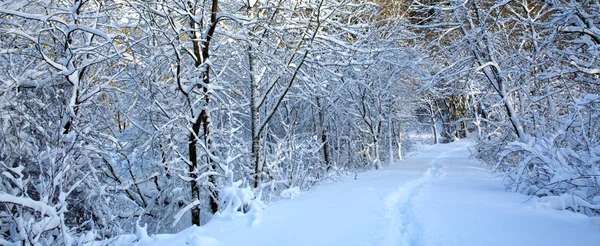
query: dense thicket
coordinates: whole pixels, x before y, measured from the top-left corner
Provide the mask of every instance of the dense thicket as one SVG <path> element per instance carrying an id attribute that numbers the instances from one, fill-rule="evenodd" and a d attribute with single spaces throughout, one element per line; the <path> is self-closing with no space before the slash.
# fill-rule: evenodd
<path id="1" fill-rule="evenodd" d="M 599 1 L 521 1 L 413 1 L 410 27 L 423 36 L 421 47 L 426 47 L 432 63 L 436 65 L 431 71 L 430 83 L 424 90 L 423 114 L 431 116 L 429 122 L 441 121 L 441 135 L 447 138 L 465 137 L 468 129 L 479 133 L 476 156 L 505 174 L 506 185 L 512 190 L 542 197 L 556 208 L 573 210 L 590 215 L 598 215 L 600 211 L 600 142 L 600 86 L 599 73 L 600 31 L 597 26 L 600 22 Z"/>
<path id="2" fill-rule="evenodd" d="M 308 1 L 138 1 L 48 0 L 44 1 L 5 1 L 0 4 L 0 111 L 0 244 L 79 244 L 132 232 L 136 225 L 147 225 L 150 233 L 177 231 L 192 224 L 200 225 L 226 210 L 244 212 L 261 208 L 262 202 L 289 188 L 306 188 L 337 174 L 378 167 L 401 156 L 405 125 L 411 120 L 417 85 L 412 80 L 419 72 L 419 53 L 404 43 L 406 35 L 383 6 L 363 1 L 312 0 Z"/>

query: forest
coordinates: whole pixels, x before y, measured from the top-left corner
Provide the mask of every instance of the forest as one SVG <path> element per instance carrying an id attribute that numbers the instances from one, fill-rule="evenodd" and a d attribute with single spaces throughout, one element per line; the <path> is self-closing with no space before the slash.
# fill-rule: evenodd
<path id="1" fill-rule="evenodd" d="M 0 0 L 0 245 L 76 245 L 109 239 L 135 230 L 136 226 L 146 225 L 148 233 L 170 233 L 208 222 L 213 215 L 228 210 L 244 213 L 259 209 L 293 188 L 303 190 L 340 176 L 385 167 L 414 150 L 418 141 L 441 144 L 468 137 L 476 140 L 472 155 L 502 177 L 508 190 L 532 196 L 570 200 L 561 208 L 590 216 L 600 216 L 600 4 L 598 0 L 569 1 L 565 0 L 81 0 Z"/>

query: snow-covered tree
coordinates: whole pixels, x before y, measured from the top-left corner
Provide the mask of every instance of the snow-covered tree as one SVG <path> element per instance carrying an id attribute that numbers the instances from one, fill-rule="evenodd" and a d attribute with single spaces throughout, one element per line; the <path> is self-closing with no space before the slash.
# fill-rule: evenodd
<path id="1" fill-rule="evenodd" d="M 414 20 L 407 26 L 428 38 L 420 45 L 429 51 L 431 61 L 437 64 L 429 79 L 431 83 L 425 87 L 428 97 L 439 97 L 428 102 L 442 102 L 446 104 L 442 111 L 455 112 L 456 106 L 463 103 L 469 113 L 451 117 L 440 117 L 443 121 L 460 122 L 471 121 L 479 131 L 478 157 L 506 173 L 507 185 L 515 190 L 538 196 L 559 197 L 565 195 L 574 196 L 574 202 L 566 208 L 590 214 L 597 214 L 596 205 L 599 188 L 596 178 L 599 164 L 594 150 L 599 144 L 591 127 L 597 125 L 597 112 L 594 108 L 598 94 L 596 67 L 598 67 L 595 57 L 598 53 L 597 2 L 547 1 L 468 1 L 464 2 L 446 1 L 413 1 L 411 12 Z M 447 103 L 448 98 L 457 98 L 461 100 Z M 440 91 L 451 92 L 451 96 L 441 95 Z"/>

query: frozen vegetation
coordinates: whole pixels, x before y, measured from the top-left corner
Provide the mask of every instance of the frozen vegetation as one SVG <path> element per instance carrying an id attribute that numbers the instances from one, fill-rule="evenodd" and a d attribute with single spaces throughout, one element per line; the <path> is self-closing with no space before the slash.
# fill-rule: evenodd
<path id="1" fill-rule="evenodd" d="M 598 0 L 582 1 L 550 0 L 465 1 L 445 0 L 41 0 L 0 0 L 0 245 L 25 245 L 160 244 L 166 241 L 202 244 L 238 244 L 238 240 L 256 240 L 257 244 L 377 245 L 386 244 L 427 245 L 452 244 L 592 244 L 600 209 L 600 9 Z M 424 142 L 434 146 L 420 156 L 405 158 Z M 313 234 L 295 242 L 289 239 L 301 229 Z M 572 235 L 571 243 L 564 241 L 563 235 Z M 466 144 L 474 143 L 468 156 Z"/>

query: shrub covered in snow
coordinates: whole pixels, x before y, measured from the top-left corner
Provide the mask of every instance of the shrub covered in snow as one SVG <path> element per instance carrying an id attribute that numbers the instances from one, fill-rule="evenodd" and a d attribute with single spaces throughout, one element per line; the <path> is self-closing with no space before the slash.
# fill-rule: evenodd
<path id="1" fill-rule="evenodd" d="M 252 188 L 248 186 L 244 187 L 239 187 L 243 184 L 242 180 L 238 180 L 240 181 L 233 182 L 230 187 L 225 187 L 220 190 L 221 206 L 221 211 L 219 211 L 219 217 L 223 217 L 232 216 L 238 213 L 255 213 L 265 208 L 265 204 L 261 200 L 261 192 L 255 195 Z"/>
<path id="2" fill-rule="evenodd" d="M 500 146 L 498 154 L 499 158 L 493 169 L 506 173 L 505 180 L 507 186 L 514 191 L 521 192 L 525 194 L 542 197 L 541 201 L 549 203 L 551 207 L 558 209 L 566 209 L 590 215 L 600 215 L 600 134 L 597 129 L 600 129 L 600 97 L 596 95 L 586 95 L 572 103 L 572 111 L 567 121 L 548 132 L 539 132 L 535 135 L 526 137 L 526 141 L 512 141 L 503 146 L 499 142 L 495 144 L 483 144 L 480 148 L 480 153 L 493 153 L 493 146 Z"/>

